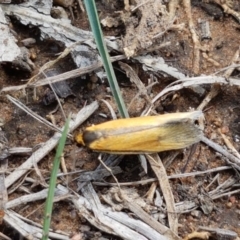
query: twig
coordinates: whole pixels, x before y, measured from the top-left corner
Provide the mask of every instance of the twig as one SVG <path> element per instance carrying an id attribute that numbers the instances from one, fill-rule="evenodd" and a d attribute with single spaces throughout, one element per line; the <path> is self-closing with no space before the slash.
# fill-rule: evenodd
<path id="1" fill-rule="evenodd" d="M 110 112 L 111 113 L 112 119 L 115 119 L 113 120 L 117 119 L 116 113 L 115 112 L 112 107 L 106 100 L 102 99 L 100 100 L 106 105 Z"/>
<path id="2" fill-rule="evenodd" d="M 219 70 L 215 72 L 214 71 L 214 75 L 216 75 L 220 73 L 221 72 L 231 69 L 233 69 L 233 70 L 240 67 L 240 64 L 232 64 Z"/>
<path id="3" fill-rule="evenodd" d="M 111 169 L 112 173 L 110 172 L 105 168 L 100 169 L 96 169 L 93 171 L 91 171 L 83 172 L 79 175 L 74 179 L 71 180 L 73 181 L 77 179 L 79 184 L 81 182 L 86 182 L 94 180 L 102 180 L 106 177 L 110 176 L 111 174 L 118 174 L 123 172 L 119 166 L 114 166 L 116 167 L 111 167 Z M 72 175 L 74 173 L 73 171 Z"/>
<path id="4" fill-rule="evenodd" d="M 155 182 L 153 182 L 150 187 L 147 193 L 146 192 L 146 197 L 147 201 L 151 202 L 152 204 L 153 201 L 155 192 L 157 187 L 157 183 Z"/>
<path id="5" fill-rule="evenodd" d="M 83 4 L 81 0 L 78 0 L 78 3 L 80 8 L 83 13 L 85 12 L 85 10 Z"/>
<path id="6" fill-rule="evenodd" d="M 228 240 L 226 239 L 231 240 L 235 239 L 237 240 L 238 238 L 238 234 L 235 232 L 231 230 L 226 229 L 214 228 L 203 226 L 201 226 L 197 227 L 201 230 L 207 231 L 211 233 L 209 234 L 212 235 L 217 239 L 223 239 Z"/>
<path id="7" fill-rule="evenodd" d="M 212 148 L 226 157 L 231 160 L 231 162 L 227 160 L 226 160 L 228 164 L 229 164 L 233 167 L 239 170 L 240 172 L 240 159 L 231 154 L 227 151 L 225 150 L 219 145 L 215 143 L 209 139 L 203 136 L 201 136 L 201 141 L 204 142 L 204 143 Z"/>
<path id="8" fill-rule="evenodd" d="M 5 214 L 6 206 L 6 205 L 8 201 L 8 195 L 7 188 L 5 182 L 5 175 L 7 168 L 8 164 L 8 160 L 6 159 L 0 161 L 0 224 L 2 224 L 3 218 Z"/>
<path id="9" fill-rule="evenodd" d="M 179 0 L 170 0 L 168 4 L 169 14 L 169 18 L 171 19 L 175 18 L 176 14 L 176 11 L 179 6 Z"/>
<path id="10" fill-rule="evenodd" d="M 143 5 L 148 3 L 150 0 L 145 0 L 147 1 L 143 2 L 132 8 L 131 7 L 131 12 L 133 12 L 137 10 L 137 9 Z"/>
<path id="11" fill-rule="evenodd" d="M 0 238 L 3 240 L 12 240 L 12 239 L 8 237 L 4 234 L 0 232 Z"/>
<path id="12" fill-rule="evenodd" d="M 240 49 L 238 48 L 231 60 L 231 64 L 229 65 L 233 66 L 236 65 L 235 62 L 236 64 L 239 59 Z M 226 70 L 223 76 L 227 78 L 229 78 L 233 72 L 236 67 L 234 68 L 230 68 L 226 69 Z"/>
<path id="13" fill-rule="evenodd" d="M 219 167 L 203 171 L 199 171 L 188 173 L 179 174 L 175 174 L 167 177 L 169 178 L 167 179 L 173 179 L 189 177 L 197 176 L 206 174 L 210 173 L 223 171 L 232 169 L 232 167 L 226 166 L 221 166 L 223 167 Z M 138 181 L 132 182 L 119 183 L 120 186 L 132 186 L 143 185 L 148 184 L 154 182 L 158 180 L 157 178 L 150 178 L 150 179 Z M 116 184 L 115 183 L 101 182 L 93 182 L 94 185 L 99 186 L 116 186 Z"/>
<path id="14" fill-rule="evenodd" d="M 212 235 L 208 232 L 203 231 L 199 232 L 195 231 L 189 234 L 185 237 L 184 238 L 183 240 L 199 239 L 205 240 L 210 239 L 208 238 Z"/>
<path id="15" fill-rule="evenodd" d="M 36 173 L 39 178 L 40 184 L 45 187 L 48 187 L 48 185 L 43 177 L 41 172 L 38 166 L 36 161 L 33 161 L 33 166 Z"/>
<path id="16" fill-rule="evenodd" d="M 165 235 L 166 238 L 167 236 L 167 239 L 178 240 L 180 239 L 172 232 L 172 231 L 152 217 L 147 213 L 139 206 L 138 205 L 133 203 L 134 202 L 126 201 L 125 199 L 125 205 L 128 209 L 134 213 L 142 220 L 147 223 L 147 224 L 158 232 Z"/>
<path id="17" fill-rule="evenodd" d="M 34 83 L 26 84 L 19 86 L 14 86 L 6 87 L 1 90 L 1 92 L 12 91 L 17 91 L 22 89 L 39 87 L 40 86 L 48 85 L 50 80 L 51 84 L 52 83 L 63 81 L 68 79 L 84 75 L 86 74 L 102 67 L 102 61 L 98 61 L 98 62 L 89 66 L 78 69 L 72 70 L 55 76 L 46 78 L 47 79 L 41 79 Z M 123 55 L 118 55 L 120 56 L 110 57 L 110 59 L 112 62 L 124 59 L 127 58 Z"/>
<path id="18" fill-rule="evenodd" d="M 135 84 L 138 89 L 138 93 L 139 95 L 143 95 L 145 99 L 148 103 L 148 104 L 152 105 L 151 100 L 151 99 L 148 94 L 147 90 L 145 86 L 142 82 L 139 77 L 133 69 L 128 64 L 121 62 L 119 62 L 119 66 L 122 67 L 120 68 L 126 72 L 127 77 L 129 77 L 131 82 Z"/>
<path id="19" fill-rule="evenodd" d="M 55 97 L 61 110 L 63 116 L 65 121 L 66 121 L 67 117 L 66 119 L 66 115 L 63 109 L 63 107 L 59 98 L 51 82 L 49 80 L 49 85 L 54 94 Z M 43 72 L 44 76 L 47 78 L 46 74 Z"/>
<path id="20" fill-rule="evenodd" d="M 61 134 L 59 133 L 55 133 L 53 137 L 47 141 L 44 145 L 33 153 L 22 165 L 15 169 L 15 171 L 9 175 L 6 179 L 6 187 L 8 187 L 11 185 L 31 168 L 32 168 L 33 162 L 34 161 L 38 162 L 50 152 L 57 145 L 59 138 L 60 140 Z M 77 115 L 75 120 L 70 122 L 70 132 L 77 128 L 80 124 L 86 120 L 98 107 L 98 103 L 96 101 L 80 110 Z"/>
<path id="21" fill-rule="evenodd" d="M 193 46 L 194 50 L 193 48 L 193 72 L 197 74 L 198 72 L 199 74 L 200 60 L 200 52 L 202 52 L 203 57 L 209 62 L 213 64 L 215 66 L 219 66 L 220 64 L 216 61 L 208 56 L 206 52 L 207 52 L 207 48 L 202 46 L 200 42 L 199 38 L 195 30 L 195 27 L 193 21 L 191 7 L 191 1 L 189 0 L 182 0 L 185 10 L 188 21 L 189 30 L 192 36 Z"/>
<path id="22" fill-rule="evenodd" d="M 7 202 L 6 207 L 6 209 L 8 209 L 16 207 L 22 204 L 24 205 L 28 203 L 38 201 L 44 199 L 46 199 L 48 191 L 48 189 L 44 189 L 38 192 L 34 193 L 33 193 L 16 198 Z M 58 189 L 56 189 L 55 195 L 57 196 L 66 194 L 63 192 Z"/>
<path id="23" fill-rule="evenodd" d="M 153 35 L 153 39 L 158 38 L 162 36 L 168 31 L 171 29 L 172 29 L 173 24 L 176 19 L 176 17 L 174 17 L 170 22 L 166 24 L 164 31 L 163 31 L 159 33 L 154 36 Z M 178 28 L 174 27 L 173 26 L 173 30 Z"/>
<path id="24" fill-rule="evenodd" d="M 119 236 L 124 239 L 130 240 L 134 239 L 145 240 L 150 239 L 152 240 L 159 239 L 163 240 L 170 239 L 165 237 L 160 234 L 147 224 L 139 220 L 129 217 L 129 215 L 123 212 L 118 212 L 114 211 L 110 208 L 102 205 L 98 196 L 90 182 L 81 189 L 83 196 L 85 197 L 79 196 L 78 199 L 74 198 L 72 200 L 75 206 L 79 211 L 80 216 L 86 218 L 92 225 L 97 227 L 103 231 L 112 234 Z M 166 232 L 168 229 L 167 227 L 163 226 Z M 160 226 L 161 224 L 155 220 Z"/>
<path id="25" fill-rule="evenodd" d="M 197 110 L 203 110 L 210 101 L 216 96 L 217 96 L 220 90 L 220 86 L 219 84 L 215 84 L 214 86 L 214 83 L 211 87 L 211 88 L 210 92 L 206 95 L 202 102 L 198 107 Z"/>
<path id="26" fill-rule="evenodd" d="M 68 173 L 65 161 L 64 155 L 62 155 L 61 158 L 61 167 L 63 172 L 66 176 L 66 181 L 68 184 L 68 177 L 67 173 Z"/>
<path id="27" fill-rule="evenodd" d="M 9 100 L 18 107 L 28 114 L 41 123 L 55 131 L 59 132 L 60 134 L 62 131 L 62 130 L 42 117 L 34 112 L 25 105 L 16 99 L 9 95 L 7 95 L 8 100 Z M 70 135 L 69 135 L 70 137 L 72 136 Z"/>
<path id="28" fill-rule="evenodd" d="M 193 85 L 211 84 L 218 83 L 233 86 L 240 86 L 240 82 L 238 79 L 232 78 L 227 79 L 223 77 L 211 76 L 200 76 L 198 77 L 186 78 L 179 80 L 176 81 L 170 84 L 165 88 L 158 94 L 153 98 L 152 103 L 156 102 L 159 98 L 165 95 L 170 92 L 175 91 L 182 90 L 180 89 L 186 88 Z"/>
<path id="29" fill-rule="evenodd" d="M 212 198 L 218 194 L 219 192 L 220 194 L 225 192 L 229 190 L 229 188 L 230 188 L 237 182 L 237 178 L 233 176 L 231 176 L 222 183 L 217 186 L 218 187 L 212 190 L 213 191 L 208 192 L 208 196 Z"/>
<path id="30" fill-rule="evenodd" d="M 4 132 L 0 130 L 0 152 L 2 157 L 0 160 L 0 224 L 2 224 L 3 218 L 5 214 L 6 206 L 7 201 L 8 203 L 8 194 L 6 185 L 5 180 L 5 176 L 8 166 L 8 161 L 7 157 L 8 155 L 6 151 L 8 147 L 8 143 L 9 144 L 7 139 L 5 136 Z"/>
<path id="31" fill-rule="evenodd" d="M 101 153 L 98 158 L 98 159 L 104 168 L 108 171 L 109 171 L 109 172 L 115 181 L 120 191 L 121 191 L 121 189 L 119 183 L 117 179 L 113 173 L 111 169 L 112 168 L 110 168 L 103 162 L 101 158 Z"/>
<path id="32" fill-rule="evenodd" d="M 225 134 L 222 133 L 220 129 L 218 129 L 218 131 L 222 137 L 225 143 L 229 149 L 236 157 L 240 159 L 240 155 L 233 145 L 230 141 Z"/>
<path id="33" fill-rule="evenodd" d="M 194 50 L 193 57 L 193 65 L 192 63 L 193 72 L 197 74 L 198 72 L 199 74 L 199 67 L 200 57 L 200 53 L 201 45 L 197 35 L 195 29 L 192 17 L 191 10 L 191 1 L 189 0 L 182 0 L 184 6 L 188 21 L 189 30 L 192 36 L 192 39 L 194 47 L 193 52 Z"/>
<path id="34" fill-rule="evenodd" d="M 169 182 L 167 176 L 166 171 L 158 155 L 159 154 L 153 154 L 151 155 L 146 155 L 147 158 L 154 172 L 158 179 L 166 204 L 167 208 L 169 225 L 171 230 L 176 234 L 178 233 L 178 219 L 176 215 L 175 205 L 174 203 L 174 199 Z"/>
<path id="35" fill-rule="evenodd" d="M 41 239 L 42 235 L 42 229 L 38 227 L 28 224 L 20 219 L 16 213 L 12 211 L 7 210 L 4 219 L 9 225 L 14 227 L 21 235 L 28 239 L 30 235 L 33 239 Z M 61 234 L 50 232 L 49 235 L 50 238 L 65 240 L 67 240 L 70 238 L 67 236 L 65 236 Z"/>
<path id="36" fill-rule="evenodd" d="M 236 19 L 240 24 L 240 13 L 236 11 L 235 11 L 228 6 L 224 0 L 225 3 L 221 2 L 223 1 L 218 0 L 214 1 L 221 6 L 223 8 L 224 12 L 231 15 L 235 18 L 236 18 Z"/>
<path id="37" fill-rule="evenodd" d="M 40 68 L 38 73 L 29 79 L 28 83 L 27 84 L 27 85 L 31 85 L 29 84 L 35 81 L 34 80 L 41 74 L 45 72 L 44 71 L 48 69 L 54 65 L 59 61 L 64 58 L 79 44 L 85 41 L 85 40 L 77 42 L 76 42 L 72 44 L 68 47 L 67 46 L 64 50 L 57 58 L 46 63 Z"/>

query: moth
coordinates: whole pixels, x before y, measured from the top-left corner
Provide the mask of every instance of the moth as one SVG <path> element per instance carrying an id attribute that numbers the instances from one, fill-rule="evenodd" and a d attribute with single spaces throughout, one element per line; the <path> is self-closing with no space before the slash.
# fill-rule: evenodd
<path id="1" fill-rule="evenodd" d="M 91 126 L 86 128 L 83 132 L 76 135 L 76 142 L 93 150 L 93 151 L 117 154 L 131 154 L 154 153 L 164 151 L 184 148 L 200 141 L 202 130 L 194 122 L 203 115 L 201 111 L 192 111 L 194 112 L 174 113 L 165 114 L 163 115 L 138 117 L 114 120 Z"/>

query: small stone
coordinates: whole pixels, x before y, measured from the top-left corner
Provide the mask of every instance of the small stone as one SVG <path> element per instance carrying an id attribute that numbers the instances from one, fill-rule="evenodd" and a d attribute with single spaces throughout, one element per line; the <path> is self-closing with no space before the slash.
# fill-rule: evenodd
<path id="1" fill-rule="evenodd" d="M 233 206 L 232 202 L 228 202 L 226 205 L 227 208 L 232 208 L 232 204 Z"/>
<path id="2" fill-rule="evenodd" d="M 229 127 L 227 126 L 223 126 L 221 129 L 221 133 L 225 134 L 229 132 Z"/>
<path id="3" fill-rule="evenodd" d="M 236 197 L 235 196 L 231 196 L 229 199 L 229 202 L 233 203 L 232 204 L 236 203 Z"/>
<path id="4" fill-rule="evenodd" d="M 197 210 L 193 210 L 192 212 L 191 210 L 191 214 L 193 217 L 200 218 L 202 216 L 202 212 Z"/>

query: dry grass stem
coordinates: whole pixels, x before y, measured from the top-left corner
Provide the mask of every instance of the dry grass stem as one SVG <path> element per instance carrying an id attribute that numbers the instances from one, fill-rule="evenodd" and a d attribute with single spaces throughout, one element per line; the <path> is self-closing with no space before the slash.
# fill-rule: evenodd
<path id="1" fill-rule="evenodd" d="M 33 162 L 33 161 L 38 162 L 52 150 L 57 145 L 59 138 L 60 140 L 61 134 L 59 133 L 55 133 L 53 137 L 50 139 L 37 150 L 20 166 L 15 169 L 15 171 L 10 174 L 6 179 L 6 187 L 10 186 L 23 175 L 30 169 L 32 168 Z M 80 110 L 75 119 L 75 120 L 70 122 L 70 127 L 69 125 L 70 132 L 77 128 L 80 124 L 84 122 L 98 107 L 98 102 L 94 102 Z"/>
<path id="2" fill-rule="evenodd" d="M 240 159 L 236 157 L 224 149 L 223 148 L 223 147 L 213 142 L 209 139 L 203 136 L 201 137 L 201 141 L 205 143 L 207 145 L 214 149 L 216 151 L 220 153 L 226 157 L 227 159 L 226 158 L 227 163 L 231 165 L 232 167 L 237 169 L 240 170 Z M 228 159 L 230 160 L 227 160 Z"/>
<path id="3" fill-rule="evenodd" d="M 7 95 L 7 98 L 14 104 L 22 110 L 31 116 L 38 121 L 51 129 L 60 133 L 62 132 L 62 130 L 42 117 L 37 114 L 30 109 L 25 105 L 18 100 L 9 95 Z M 70 135 L 69 135 L 70 137 L 72 136 Z"/>
<path id="4" fill-rule="evenodd" d="M 146 155 L 147 158 L 154 172 L 158 179 L 159 184 L 163 194 L 167 208 L 168 219 L 170 228 L 171 229 L 173 233 L 177 234 L 178 232 L 178 219 L 175 208 L 174 199 L 171 188 L 167 176 L 166 171 L 158 155 L 157 154 L 154 154 L 150 155 Z"/>

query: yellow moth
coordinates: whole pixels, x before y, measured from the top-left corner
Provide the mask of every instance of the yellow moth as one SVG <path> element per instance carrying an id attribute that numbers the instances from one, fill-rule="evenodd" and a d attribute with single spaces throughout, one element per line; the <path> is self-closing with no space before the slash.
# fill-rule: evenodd
<path id="1" fill-rule="evenodd" d="M 76 141 L 80 144 L 98 152 L 103 152 L 119 154 L 131 154 L 152 153 L 176 149 L 181 149 L 189 146 L 199 141 L 202 133 L 201 129 L 193 122 L 203 115 L 201 111 L 192 111 L 194 112 L 177 113 L 173 113 L 161 115 L 121 119 L 114 120 L 88 127 L 81 133 L 76 136 Z"/>

